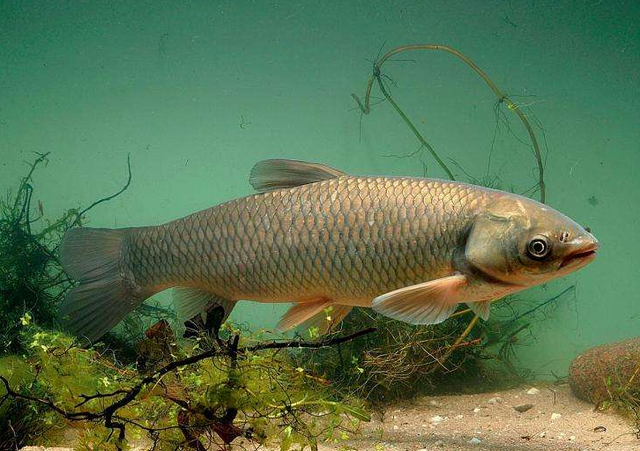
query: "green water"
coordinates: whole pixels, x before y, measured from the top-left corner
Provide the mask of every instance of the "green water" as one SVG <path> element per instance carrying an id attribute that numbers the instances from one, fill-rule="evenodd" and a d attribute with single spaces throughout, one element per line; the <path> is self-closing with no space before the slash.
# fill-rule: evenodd
<path id="1" fill-rule="evenodd" d="M 562 298 L 551 316 L 533 328 L 533 338 L 517 350 L 523 363 L 541 375 L 565 374 L 567 364 L 578 352 L 593 345 L 639 335 L 640 316 L 640 176 L 640 4 L 636 1 L 395 1 L 223 1 L 217 2 L 125 1 L 2 1 L 0 7 L 0 193 L 15 185 L 35 152 L 52 152 L 48 167 L 35 175 L 36 196 L 51 219 L 67 208 L 87 204 L 118 190 L 126 178 L 126 155 L 131 154 L 133 184 L 122 196 L 91 211 L 88 224 L 98 227 L 120 227 L 161 223 L 251 192 L 246 176 L 254 163 L 264 158 L 283 157 L 322 162 L 355 174 L 422 175 L 419 157 L 391 158 L 418 150 L 418 142 L 388 104 L 376 105 L 369 116 L 361 117 L 350 94 L 362 95 L 378 49 L 417 43 L 443 43 L 459 49 L 476 62 L 541 125 L 537 136 L 548 144 L 546 164 L 548 203 L 593 230 L 602 245 L 596 262 L 574 275 L 526 293 L 541 302 L 575 283 L 576 295 Z M 495 97 L 473 72 L 448 54 L 411 53 L 412 62 L 388 62 L 383 71 L 393 79 L 392 93 L 428 140 L 449 164 L 452 158 L 475 178 L 486 176 L 489 152 L 496 137 L 488 173 L 500 175 L 503 187 L 523 192 L 536 183 L 535 163 L 524 129 L 504 106 L 514 134 L 502 126 L 496 134 Z M 233 318 L 259 326 L 273 326 L 285 307 L 246 302 L 234 311 Z M 429 176 L 444 177 L 442 170 L 425 154 Z"/>

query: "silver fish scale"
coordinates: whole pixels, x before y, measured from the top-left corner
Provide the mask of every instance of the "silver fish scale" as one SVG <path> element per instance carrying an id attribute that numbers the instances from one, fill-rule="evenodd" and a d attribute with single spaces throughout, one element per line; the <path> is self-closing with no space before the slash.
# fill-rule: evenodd
<path id="1" fill-rule="evenodd" d="M 373 297 L 397 288 L 452 274 L 452 255 L 460 244 L 470 219 L 494 196 L 491 191 L 469 185 L 429 179 L 344 176 L 334 179 L 234 200 L 161 226 L 131 229 L 122 255 L 122 265 L 134 276 L 136 284 L 145 287 L 193 286 L 206 289 L 229 299 L 249 299 L 268 302 L 309 300 L 322 297 L 346 304 L 367 305 Z"/>

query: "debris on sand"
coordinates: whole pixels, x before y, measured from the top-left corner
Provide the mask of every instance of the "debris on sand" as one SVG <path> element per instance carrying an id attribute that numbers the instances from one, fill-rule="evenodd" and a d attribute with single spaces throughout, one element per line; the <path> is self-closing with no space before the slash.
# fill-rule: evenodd
<path id="1" fill-rule="evenodd" d="M 523 413 L 529 410 L 535 406 L 532 404 L 522 404 L 513 407 L 514 409 L 515 410 L 520 413 Z"/>

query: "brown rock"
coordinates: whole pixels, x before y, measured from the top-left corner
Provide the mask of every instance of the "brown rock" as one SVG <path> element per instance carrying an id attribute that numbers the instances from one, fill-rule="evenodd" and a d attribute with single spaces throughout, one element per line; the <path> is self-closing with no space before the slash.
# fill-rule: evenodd
<path id="1" fill-rule="evenodd" d="M 519 405 L 512 407 L 518 412 L 523 413 L 529 410 L 535 406 L 532 404 L 521 404 L 523 405 Z"/>
<path id="2" fill-rule="evenodd" d="M 640 336 L 632 339 L 596 347 L 589 349 L 574 359 L 570 367 L 569 380 L 573 393 L 579 398 L 597 405 L 604 401 L 611 400 L 611 394 L 622 389 L 640 393 Z"/>

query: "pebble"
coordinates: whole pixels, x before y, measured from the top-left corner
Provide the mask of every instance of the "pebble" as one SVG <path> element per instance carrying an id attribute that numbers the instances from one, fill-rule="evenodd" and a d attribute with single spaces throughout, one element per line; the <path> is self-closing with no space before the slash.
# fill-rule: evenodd
<path id="1" fill-rule="evenodd" d="M 576 440 L 576 436 L 573 435 L 569 437 L 570 442 L 571 441 L 575 441 Z"/>
<path id="2" fill-rule="evenodd" d="M 478 407 L 477 407 L 473 409 L 473 412 L 476 413 L 480 412 L 482 410 Z"/>
<path id="3" fill-rule="evenodd" d="M 436 424 L 441 422 L 445 419 L 444 418 L 438 415 L 437 415 L 433 417 L 429 420 L 433 423 L 437 423 Z"/>
<path id="4" fill-rule="evenodd" d="M 495 397 L 490 399 L 486 402 L 491 405 L 502 403 L 503 399 L 499 397 Z"/>
<path id="5" fill-rule="evenodd" d="M 551 418 L 552 422 L 553 421 L 560 419 L 562 416 L 561 414 L 557 413 L 552 413 Z"/>
<path id="6" fill-rule="evenodd" d="M 399 429 L 399 426 L 395 425 L 394 424 L 393 429 L 394 431 Z"/>
<path id="7" fill-rule="evenodd" d="M 444 441 L 442 440 L 438 440 L 433 444 L 437 447 L 444 447 L 445 445 Z"/>
<path id="8" fill-rule="evenodd" d="M 539 434 L 541 438 L 547 437 L 546 436 L 546 431 L 544 431 Z"/>
<path id="9" fill-rule="evenodd" d="M 538 395 L 540 392 L 540 390 L 534 387 L 531 387 L 526 393 L 529 395 Z"/>
<path id="10" fill-rule="evenodd" d="M 529 410 L 535 406 L 532 404 L 522 404 L 512 407 L 518 412 L 523 413 Z"/>
<path id="11" fill-rule="evenodd" d="M 430 400 L 429 403 L 432 406 L 440 406 L 440 403 L 438 401 L 434 400 Z"/>
<path id="12" fill-rule="evenodd" d="M 454 418 L 454 419 L 459 420 L 459 419 L 463 419 L 465 417 L 462 415 L 456 415 Z"/>
<path id="13" fill-rule="evenodd" d="M 478 445 L 482 443 L 482 442 L 479 438 L 475 437 L 474 437 L 470 439 L 468 443 L 474 445 Z"/>

